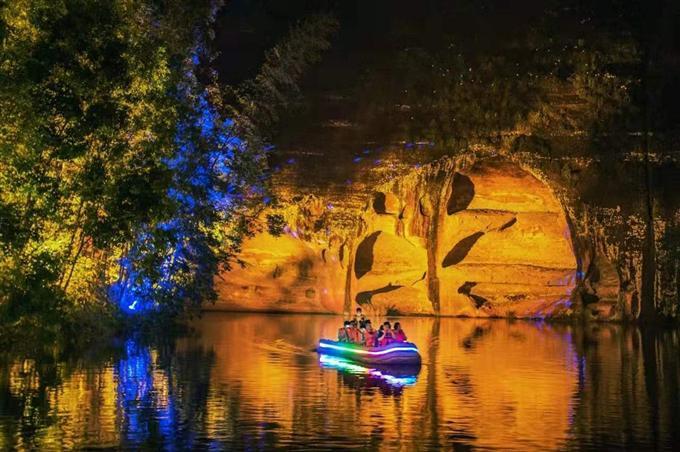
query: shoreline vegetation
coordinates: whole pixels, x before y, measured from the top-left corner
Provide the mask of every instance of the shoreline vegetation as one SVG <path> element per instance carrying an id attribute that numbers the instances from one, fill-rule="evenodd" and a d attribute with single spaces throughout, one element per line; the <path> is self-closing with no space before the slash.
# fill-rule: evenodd
<path id="1" fill-rule="evenodd" d="M 0 111 L 0 312 L 0 344 L 13 347 L 37 336 L 47 343 L 83 344 L 132 331 L 165 330 L 169 324 L 177 327 L 215 296 L 211 281 L 216 273 L 241 264 L 237 256 L 243 238 L 267 226 L 257 218 L 261 209 L 275 200 L 268 184 L 267 155 L 278 118 L 298 92 L 298 83 L 308 67 L 321 57 L 338 25 L 334 17 L 323 14 L 311 15 L 292 26 L 284 37 L 265 54 L 257 75 L 235 87 L 222 85 L 211 66 L 216 54 L 212 41 L 215 17 L 224 5 L 220 0 L 154 1 L 67 0 L 52 2 L 32 0 L 0 4 Z"/>

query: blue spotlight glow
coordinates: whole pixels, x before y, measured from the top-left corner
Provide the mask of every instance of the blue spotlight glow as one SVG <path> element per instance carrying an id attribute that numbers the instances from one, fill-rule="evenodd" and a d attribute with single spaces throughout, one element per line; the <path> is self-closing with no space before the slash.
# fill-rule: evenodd
<path id="1" fill-rule="evenodd" d="M 259 184 L 245 181 L 232 170 L 236 160 L 241 159 L 247 149 L 244 140 L 236 136 L 233 120 L 222 118 L 210 104 L 206 92 L 200 90 L 192 70 L 188 70 L 186 81 L 178 86 L 176 95 L 189 110 L 183 121 L 177 125 L 174 155 L 161 161 L 173 175 L 165 199 L 172 207 L 173 215 L 167 219 L 143 226 L 131 248 L 119 262 L 120 268 L 119 277 L 109 288 L 109 299 L 116 301 L 123 312 L 136 315 L 159 309 L 161 305 L 174 304 L 176 309 L 185 300 L 201 299 L 211 284 L 216 265 L 216 224 L 231 217 L 235 208 L 243 198 L 246 190 L 260 196 L 265 195 Z M 192 60 L 194 65 L 199 63 L 196 55 Z"/>

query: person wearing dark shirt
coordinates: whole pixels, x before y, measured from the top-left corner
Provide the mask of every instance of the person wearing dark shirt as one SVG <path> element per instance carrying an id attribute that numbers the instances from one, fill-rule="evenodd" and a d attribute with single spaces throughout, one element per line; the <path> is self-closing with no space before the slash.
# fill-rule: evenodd
<path id="1" fill-rule="evenodd" d="M 355 312 L 355 316 L 354 320 L 358 321 L 356 322 L 359 323 L 360 323 L 366 320 L 366 318 L 363 313 L 361 307 L 357 307 Z"/>
<path id="2" fill-rule="evenodd" d="M 394 326 L 394 340 L 397 342 L 405 342 L 407 341 L 407 337 L 399 322 L 396 322 Z"/>

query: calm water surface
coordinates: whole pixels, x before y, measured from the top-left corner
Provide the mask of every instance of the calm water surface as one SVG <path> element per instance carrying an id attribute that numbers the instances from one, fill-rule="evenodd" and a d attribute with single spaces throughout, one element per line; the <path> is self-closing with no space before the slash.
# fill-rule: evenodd
<path id="1" fill-rule="evenodd" d="M 338 362 L 322 362 L 312 350 L 320 337 L 333 337 L 341 319 L 321 316 L 250 315 L 211 313 L 195 323 L 197 335 L 148 346 L 130 338 L 108 353 L 56 359 L 11 358 L 0 362 L 0 449 L 132 448 L 265 450 L 273 447 L 310 448 L 475 449 L 669 449 L 680 446 L 680 331 L 652 332 L 612 325 L 570 326 L 496 320 L 411 318 L 401 319 L 410 339 L 420 347 L 424 362 L 420 371 L 383 373 Z"/>

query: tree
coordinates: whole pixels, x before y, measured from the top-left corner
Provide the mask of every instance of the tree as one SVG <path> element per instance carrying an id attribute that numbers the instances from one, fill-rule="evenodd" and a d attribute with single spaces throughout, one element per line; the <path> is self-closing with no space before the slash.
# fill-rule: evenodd
<path id="1" fill-rule="evenodd" d="M 242 236 L 250 229 L 248 211 L 264 194 L 266 163 L 262 139 L 254 108 L 233 120 L 226 116 L 220 88 L 214 78 L 200 79 L 195 74 L 212 57 L 205 45 L 219 2 L 208 0 L 54 0 L 21 0 L 0 4 L 0 111 L 0 314 L 11 319 L 39 310 L 63 311 L 104 298 L 105 294 L 121 297 L 120 287 L 148 287 L 156 305 L 168 305 L 173 312 L 181 311 L 187 301 L 210 297 L 213 273 L 233 260 Z M 292 66 L 291 83 L 301 75 L 300 71 L 324 46 L 313 49 Z M 271 72 L 249 86 L 262 91 L 272 81 Z M 307 29 L 302 24 L 293 33 L 329 32 L 333 27 Z M 242 95 L 251 106 L 264 99 Z M 269 57 L 269 69 L 279 68 Z M 117 280 L 111 291 L 105 289 Z"/>
<path id="2" fill-rule="evenodd" d="M 321 51 L 328 47 L 327 37 L 337 26 L 332 18 L 322 15 L 311 17 L 292 28 L 288 36 L 268 54 L 258 76 L 240 87 L 228 89 L 235 103 L 225 106 L 223 94 L 218 85 L 203 86 L 196 77 L 188 76 L 182 85 L 182 95 L 192 113 L 185 116 L 179 125 L 176 140 L 176 154 L 166 162 L 173 175 L 168 194 L 179 206 L 171 220 L 144 225 L 132 247 L 124 258 L 120 277 L 111 289 L 112 297 L 120 300 L 123 308 L 129 311 L 144 311 L 161 306 L 173 314 L 215 298 L 212 282 L 217 271 L 228 270 L 236 258 L 243 238 L 254 230 L 253 221 L 269 196 L 266 183 L 266 164 L 267 132 L 276 122 L 279 112 L 286 107 L 290 96 L 297 93 L 297 83 L 307 66 L 317 60 Z M 205 61 L 210 55 L 202 55 Z"/>
<path id="3" fill-rule="evenodd" d="M 4 309 L 18 316 L 34 302 L 41 304 L 48 300 L 59 300 L 66 296 L 83 301 L 93 296 L 97 280 L 105 279 L 119 252 L 132 238 L 137 225 L 166 217 L 173 207 L 165 195 L 171 176 L 162 160 L 172 155 L 176 124 L 183 113 L 180 100 L 174 93 L 182 75 L 183 63 L 192 49 L 195 30 L 204 27 L 212 6 L 210 1 L 168 2 L 160 6 L 156 2 L 80 0 L 42 1 L 28 0 L 6 3 L 0 11 L 3 32 L 0 89 L 0 199 L 3 227 L 0 283 L 3 287 L 0 303 Z M 182 11 L 182 22 L 179 28 L 169 26 Z"/>

